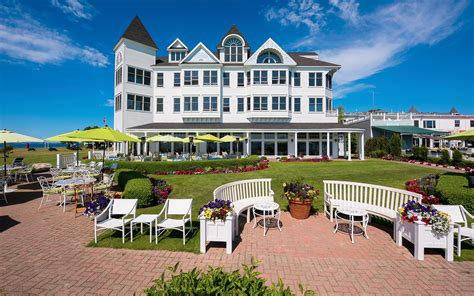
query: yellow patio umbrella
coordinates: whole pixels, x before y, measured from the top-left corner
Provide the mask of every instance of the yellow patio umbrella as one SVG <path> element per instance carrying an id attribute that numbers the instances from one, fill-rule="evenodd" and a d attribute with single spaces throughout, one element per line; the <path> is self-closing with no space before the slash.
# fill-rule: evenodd
<path id="1" fill-rule="evenodd" d="M 449 135 L 450 136 L 445 137 L 445 139 L 450 140 L 474 140 L 474 130 L 468 130 L 463 132 L 462 132 Z"/>
<path id="2" fill-rule="evenodd" d="M 231 135 L 227 135 L 221 138 L 220 139 L 221 142 L 228 142 L 226 143 L 233 142 L 237 142 L 239 140 L 240 141 L 244 141 L 246 138 L 241 137 L 236 137 Z M 238 140 L 237 139 L 238 138 Z"/>
<path id="3" fill-rule="evenodd" d="M 79 130 L 75 131 L 58 135 L 47 138 L 45 140 L 49 142 L 71 142 L 75 143 L 94 142 L 101 142 L 101 140 L 91 139 L 82 138 L 78 138 L 74 137 L 75 134 L 79 132 Z M 79 145 L 77 145 L 77 151 L 76 164 L 80 163 L 79 162 Z"/>
<path id="4" fill-rule="evenodd" d="M 4 148 L 4 171 L 5 177 L 7 174 L 6 162 L 7 154 L 7 143 L 16 143 L 37 142 L 45 142 L 41 139 L 35 138 L 30 136 L 24 135 L 17 133 L 12 132 L 5 129 L 4 129 L 0 131 L 0 142 L 3 142 Z"/>
<path id="5" fill-rule="evenodd" d="M 190 143 L 190 138 L 192 137 L 187 137 L 181 140 L 183 141 L 181 142 L 186 143 Z M 194 138 L 193 139 L 193 143 L 203 143 L 204 141 Z"/>
<path id="6" fill-rule="evenodd" d="M 217 137 L 210 134 L 205 134 L 207 135 L 197 136 L 194 138 L 200 140 L 207 142 L 221 142 L 221 140 Z"/>
<path id="7" fill-rule="evenodd" d="M 182 142 L 183 140 L 182 138 L 171 136 L 173 135 L 158 135 L 150 137 L 145 141 L 149 142 Z"/>

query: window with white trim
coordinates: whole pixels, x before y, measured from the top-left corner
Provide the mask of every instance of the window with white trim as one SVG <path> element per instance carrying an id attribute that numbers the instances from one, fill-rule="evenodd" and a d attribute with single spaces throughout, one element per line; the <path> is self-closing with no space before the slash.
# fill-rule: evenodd
<path id="1" fill-rule="evenodd" d="M 242 87 L 245 86 L 245 79 L 244 77 L 245 73 L 243 72 L 238 72 L 237 75 L 238 73 L 237 81 L 237 85 L 238 87 Z"/>
<path id="2" fill-rule="evenodd" d="M 293 104 L 294 104 L 293 108 L 294 112 L 301 112 L 301 98 L 293 98 Z"/>
<path id="3" fill-rule="evenodd" d="M 322 86 L 322 72 L 310 72 L 309 75 L 309 86 Z"/>
<path id="4" fill-rule="evenodd" d="M 240 96 L 237 100 L 237 112 L 244 112 L 245 110 L 245 98 L 241 97 Z"/>
<path id="5" fill-rule="evenodd" d="M 203 111 L 212 112 L 218 111 L 217 110 L 217 97 L 213 96 L 213 97 L 206 96 L 204 97 L 203 98 Z"/>
<path id="6" fill-rule="evenodd" d="M 122 83 L 122 66 L 116 70 L 115 73 L 115 85 L 118 85 Z"/>
<path id="7" fill-rule="evenodd" d="M 454 120 L 454 127 L 460 127 L 460 120 Z"/>
<path id="8" fill-rule="evenodd" d="M 272 99 L 272 110 L 282 111 L 286 111 L 286 97 L 284 96 L 273 96 Z"/>
<path id="9" fill-rule="evenodd" d="M 436 127 L 436 121 L 434 120 L 424 120 L 423 123 L 423 127 L 426 128 L 430 128 L 435 129 Z"/>
<path id="10" fill-rule="evenodd" d="M 470 127 L 474 127 L 474 120 L 470 120 Z"/>
<path id="11" fill-rule="evenodd" d="M 185 51 L 173 51 L 169 53 L 171 54 L 170 55 L 171 59 L 170 61 L 177 62 L 181 61 L 185 56 Z"/>
<path id="12" fill-rule="evenodd" d="M 229 86 L 230 84 L 230 73 L 228 72 L 223 72 L 223 86 Z"/>
<path id="13" fill-rule="evenodd" d="M 180 72 L 175 72 L 174 75 L 174 87 L 180 87 L 181 85 L 180 79 L 181 77 Z"/>
<path id="14" fill-rule="evenodd" d="M 268 109 L 268 98 L 265 96 L 254 96 L 253 99 L 253 110 L 258 111 L 267 111 Z"/>
<path id="15" fill-rule="evenodd" d="M 163 98 L 156 98 L 156 112 L 162 112 L 164 111 L 164 107 Z"/>
<path id="16" fill-rule="evenodd" d="M 266 71 L 254 70 L 253 73 L 253 84 L 256 85 L 264 85 L 268 84 L 268 72 Z"/>
<path id="17" fill-rule="evenodd" d="M 272 71 L 272 84 L 276 85 L 280 84 L 278 85 L 286 84 L 286 71 L 282 70 L 283 71 L 274 71 L 276 70 Z"/>
<path id="18" fill-rule="evenodd" d="M 227 39 L 224 43 L 224 61 L 227 62 L 242 62 L 243 58 L 243 44 L 241 40 L 240 39 L 235 37 L 232 37 Z"/>
<path id="19" fill-rule="evenodd" d="M 323 98 L 309 98 L 309 112 L 323 112 Z"/>
<path id="20" fill-rule="evenodd" d="M 230 98 L 223 98 L 223 112 L 225 113 L 229 113 L 230 111 Z"/>
<path id="21" fill-rule="evenodd" d="M 332 89 L 332 75 L 328 74 L 326 74 L 326 88 Z"/>
<path id="22" fill-rule="evenodd" d="M 247 80 L 247 85 L 250 86 L 251 84 L 251 72 L 249 71 L 246 72 Z"/>
<path id="23" fill-rule="evenodd" d="M 151 101 L 150 97 L 147 97 L 139 95 L 131 94 L 127 94 L 127 110 L 144 111 L 150 111 L 150 105 Z"/>
<path id="24" fill-rule="evenodd" d="M 156 78 L 157 83 L 157 87 L 163 87 L 164 85 L 164 73 L 162 72 L 157 72 L 156 74 L 157 80 Z"/>
<path id="25" fill-rule="evenodd" d="M 198 112 L 198 97 L 184 97 L 184 112 Z"/>
<path id="26" fill-rule="evenodd" d="M 129 66 L 128 67 L 128 82 L 145 85 L 151 85 L 151 73 L 152 72 L 141 69 Z"/>
<path id="27" fill-rule="evenodd" d="M 217 71 L 204 71 L 203 84 L 204 85 L 217 85 Z"/>
<path id="28" fill-rule="evenodd" d="M 294 72 L 293 75 L 293 86 L 297 86 L 297 87 L 301 86 L 301 73 L 299 72 Z"/>
<path id="29" fill-rule="evenodd" d="M 121 93 L 119 94 L 115 97 L 115 111 L 120 111 L 122 107 L 122 95 Z"/>
<path id="30" fill-rule="evenodd" d="M 181 108 L 181 101 L 179 97 L 175 97 L 173 100 L 173 112 L 179 113 L 181 109 L 180 106 Z"/>
<path id="31" fill-rule="evenodd" d="M 184 85 L 187 86 L 195 86 L 199 85 L 199 79 L 198 77 L 199 75 L 197 70 L 192 70 L 194 71 L 184 71 Z"/>

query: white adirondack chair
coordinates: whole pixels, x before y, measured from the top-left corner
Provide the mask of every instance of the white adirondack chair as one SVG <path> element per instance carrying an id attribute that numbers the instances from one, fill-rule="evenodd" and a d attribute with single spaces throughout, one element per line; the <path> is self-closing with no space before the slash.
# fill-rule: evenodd
<path id="1" fill-rule="evenodd" d="M 106 208 L 100 214 L 95 217 L 94 224 L 94 233 L 95 243 L 97 243 L 97 232 L 101 230 L 106 230 L 110 229 L 120 231 L 122 232 L 122 243 L 126 242 L 125 241 L 125 229 L 128 224 L 135 218 L 138 199 L 112 199 Z"/>
<path id="2" fill-rule="evenodd" d="M 163 208 L 161 212 L 159 213 L 158 222 L 155 229 L 156 243 L 158 243 L 158 237 L 163 233 L 168 230 L 177 230 L 183 232 L 183 246 L 185 243 L 185 239 L 188 233 L 193 230 L 192 225 L 192 219 L 191 215 L 192 205 L 192 199 L 167 199 Z M 181 218 L 169 218 L 168 215 L 177 215 Z M 189 228 L 186 233 L 186 226 L 189 222 Z M 161 221 L 161 217 L 164 213 L 164 219 Z"/>
<path id="3" fill-rule="evenodd" d="M 467 211 L 462 205 L 435 205 L 434 207 L 439 211 L 449 214 L 452 221 L 455 225 L 455 233 L 457 233 L 457 255 L 461 257 L 461 245 L 462 241 L 467 240 L 472 240 L 474 244 L 474 223 L 471 223 L 470 228 L 468 224 L 467 217 L 474 220 L 474 216 Z"/>

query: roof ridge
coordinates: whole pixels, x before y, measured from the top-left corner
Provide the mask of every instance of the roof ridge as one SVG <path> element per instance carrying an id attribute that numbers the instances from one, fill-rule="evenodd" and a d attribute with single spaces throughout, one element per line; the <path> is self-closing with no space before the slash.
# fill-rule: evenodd
<path id="1" fill-rule="evenodd" d="M 240 36 L 243 40 L 245 44 L 245 47 L 250 47 L 249 43 L 248 42 L 237 26 L 234 24 L 233 24 L 226 34 L 223 36 L 217 46 L 218 47 L 222 47 L 222 44 L 224 40 L 227 36 L 232 34 Z"/>

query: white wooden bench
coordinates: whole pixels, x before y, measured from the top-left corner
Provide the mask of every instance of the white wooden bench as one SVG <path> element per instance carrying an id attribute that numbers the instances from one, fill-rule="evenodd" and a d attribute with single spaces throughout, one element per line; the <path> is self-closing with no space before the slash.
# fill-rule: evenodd
<path id="1" fill-rule="evenodd" d="M 274 193 L 271 188 L 271 179 L 257 179 L 243 180 L 224 184 L 216 188 L 213 193 L 214 199 L 220 199 L 232 201 L 236 215 L 235 223 L 235 235 L 238 235 L 238 217 L 246 210 L 247 223 L 250 222 L 250 211 L 256 202 L 274 201 Z"/>
<path id="2" fill-rule="evenodd" d="M 343 206 L 355 206 L 364 208 L 369 214 L 375 216 L 392 221 L 394 224 L 394 238 L 395 236 L 395 229 L 396 213 L 401 206 L 409 200 L 421 201 L 422 195 L 414 192 L 383 186 L 363 183 L 340 181 L 324 180 L 324 210 L 325 214 L 329 215 L 331 223 L 333 220 L 334 209 Z"/>

